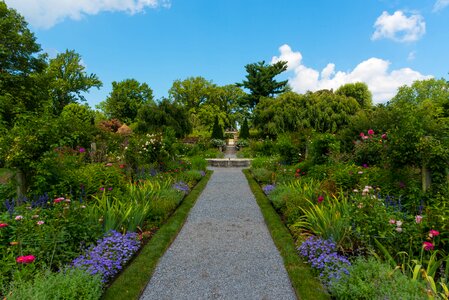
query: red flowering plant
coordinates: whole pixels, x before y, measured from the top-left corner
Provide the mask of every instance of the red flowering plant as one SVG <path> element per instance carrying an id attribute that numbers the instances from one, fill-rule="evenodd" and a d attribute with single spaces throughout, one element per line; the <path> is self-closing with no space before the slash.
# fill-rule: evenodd
<path id="1" fill-rule="evenodd" d="M 385 150 L 387 145 L 388 139 L 388 133 L 377 133 L 372 129 L 368 129 L 366 133 L 365 132 L 361 132 L 358 139 L 353 143 L 355 144 L 354 151 L 355 162 L 362 166 L 371 166 L 376 165 L 382 162 L 385 157 Z"/>

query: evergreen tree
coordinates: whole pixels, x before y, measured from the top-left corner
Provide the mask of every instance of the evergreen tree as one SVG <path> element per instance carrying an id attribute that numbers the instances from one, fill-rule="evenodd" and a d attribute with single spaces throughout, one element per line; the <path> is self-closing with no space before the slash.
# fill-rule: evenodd
<path id="1" fill-rule="evenodd" d="M 224 135 L 222 127 L 219 125 L 218 116 L 215 116 L 215 119 L 212 132 L 211 138 L 214 139 L 218 139 L 222 140 L 224 139 Z"/>
<path id="2" fill-rule="evenodd" d="M 248 123 L 246 118 L 245 118 L 241 128 L 240 130 L 239 137 L 241 139 L 248 139 L 250 137 Z"/>

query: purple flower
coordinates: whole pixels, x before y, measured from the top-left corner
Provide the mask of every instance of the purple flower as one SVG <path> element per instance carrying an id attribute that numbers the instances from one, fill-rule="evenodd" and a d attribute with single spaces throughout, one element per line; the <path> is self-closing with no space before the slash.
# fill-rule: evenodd
<path id="1" fill-rule="evenodd" d="M 102 239 L 98 240 L 96 246 L 91 247 L 86 253 L 73 260 L 72 265 L 77 268 L 88 271 L 91 275 L 100 274 L 104 283 L 113 278 L 133 256 L 138 250 L 140 246 L 137 233 L 128 233 L 124 235 L 115 231 L 109 231 Z"/>
<path id="2" fill-rule="evenodd" d="M 299 253 L 302 257 L 306 258 L 313 268 L 320 272 L 319 275 L 324 284 L 328 285 L 332 279 L 339 279 L 343 273 L 348 274 L 347 267 L 351 265 L 348 259 L 337 252 L 336 244 L 330 240 L 325 240 L 318 237 L 312 236 L 302 243 L 298 249 Z"/>
<path id="3" fill-rule="evenodd" d="M 86 152 L 86 149 L 82 147 L 80 147 L 79 150 L 80 153 L 82 153 Z"/>
<path id="4" fill-rule="evenodd" d="M 267 184 L 269 185 L 265 185 L 262 189 L 265 194 L 268 195 L 274 190 L 276 186 L 275 185 Z"/>
<path id="5" fill-rule="evenodd" d="M 176 183 L 171 186 L 176 190 L 177 190 L 186 194 L 190 191 L 190 189 L 189 187 L 185 182 L 181 181 Z"/>

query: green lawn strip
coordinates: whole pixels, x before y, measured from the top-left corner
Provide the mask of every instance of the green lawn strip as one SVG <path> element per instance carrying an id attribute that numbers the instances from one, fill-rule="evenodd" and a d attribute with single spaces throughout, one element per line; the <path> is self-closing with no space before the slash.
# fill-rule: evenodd
<path id="1" fill-rule="evenodd" d="M 211 176 L 212 171 L 207 171 L 205 176 L 186 197 L 181 204 L 173 214 L 167 221 L 156 233 L 151 239 L 141 250 L 138 256 L 127 267 L 113 283 L 108 287 L 103 295 L 103 299 L 138 299 L 149 281 L 154 271 L 159 260 L 174 240 L 181 229 L 185 221 L 190 210 L 205 187 Z"/>
<path id="2" fill-rule="evenodd" d="M 289 275 L 293 287 L 298 298 L 302 300 L 313 299 L 313 300 L 326 299 L 330 299 L 330 297 L 321 284 L 312 273 L 311 268 L 302 261 L 297 252 L 295 244 L 291 235 L 272 205 L 250 173 L 249 169 L 243 171 L 264 217 L 266 223 L 273 239 L 283 259 L 285 267 Z"/>

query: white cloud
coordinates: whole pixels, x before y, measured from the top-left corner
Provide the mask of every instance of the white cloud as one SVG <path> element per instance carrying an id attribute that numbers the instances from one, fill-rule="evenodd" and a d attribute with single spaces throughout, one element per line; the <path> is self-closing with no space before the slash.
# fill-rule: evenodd
<path id="1" fill-rule="evenodd" d="M 449 0 L 437 0 L 435 4 L 434 3 L 433 11 L 436 12 L 441 10 L 448 6 L 449 6 Z"/>
<path id="2" fill-rule="evenodd" d="M 47 29 L 62 21 L 67 18 L 75 20 L 78 20 L 87 15 L 95 15 L 101 12 L 106 11 L 112 12 L 117 11 L 123 11 L 132 14 L 143 12 L 147 7 L 151 8 L 155 8 L 160 6 L 170 8 L 170 0 L 40 0 L 36 1 L 24 0 L 5 0 L 7 4 L 21 13 L 32 26 Z"/>
<path id="3" fill-rule="evenodd" d="M 426 24 L 423 17 L 418 14 L 413 14 L 408 17 L 401 11 L 397 11 L 391 15 L 388 12 L 384 11 L 377 19 L 374 25 L 375 29 L 376 29 L 372 36 L 372 40 L 376 40 L 385 38 L 393 40 L 399 42 L 411 42 L 419 40 L 425 33 L 426 29 Z"/>
<path id="4" fill-rule="evenodd" d="M 403 68 L 390 71 L 389 68 L 391 63 L 385 60 L 373 57 L 361 62 L 351 71 L 335 71 L 335 64 L 330 63 L 320 71 L 313 69 L 302 64 L 302 54 L 298 51 L 293 51 L 289 45 L 284 45 L 279 48 L 281 54 L 279 57 L 275 56 L 272 59 L 272 63 L 282 60 L 287 61 L 289 66 L 289 71 L 294 73 L 289 79 L 289 84 L 295 92 L 302 93 L 324 89 L 337 89 L 342 85 L 348 83 L 365 82 L 368 86 L 373 95 L 373 102 L 378 103 L 389 101 L 396 93 L 399 86 L 412 84 L 416 80 L 432 78 L 433 76 L 422 74 L 409 68 Z"/>
<path id="5" fill-rule="evenodd" d="M 413 51 L 409 53 L 407 59 L 408 60 L 410 61 L 415 60 L 416 56 L 416 51 Z"/>

